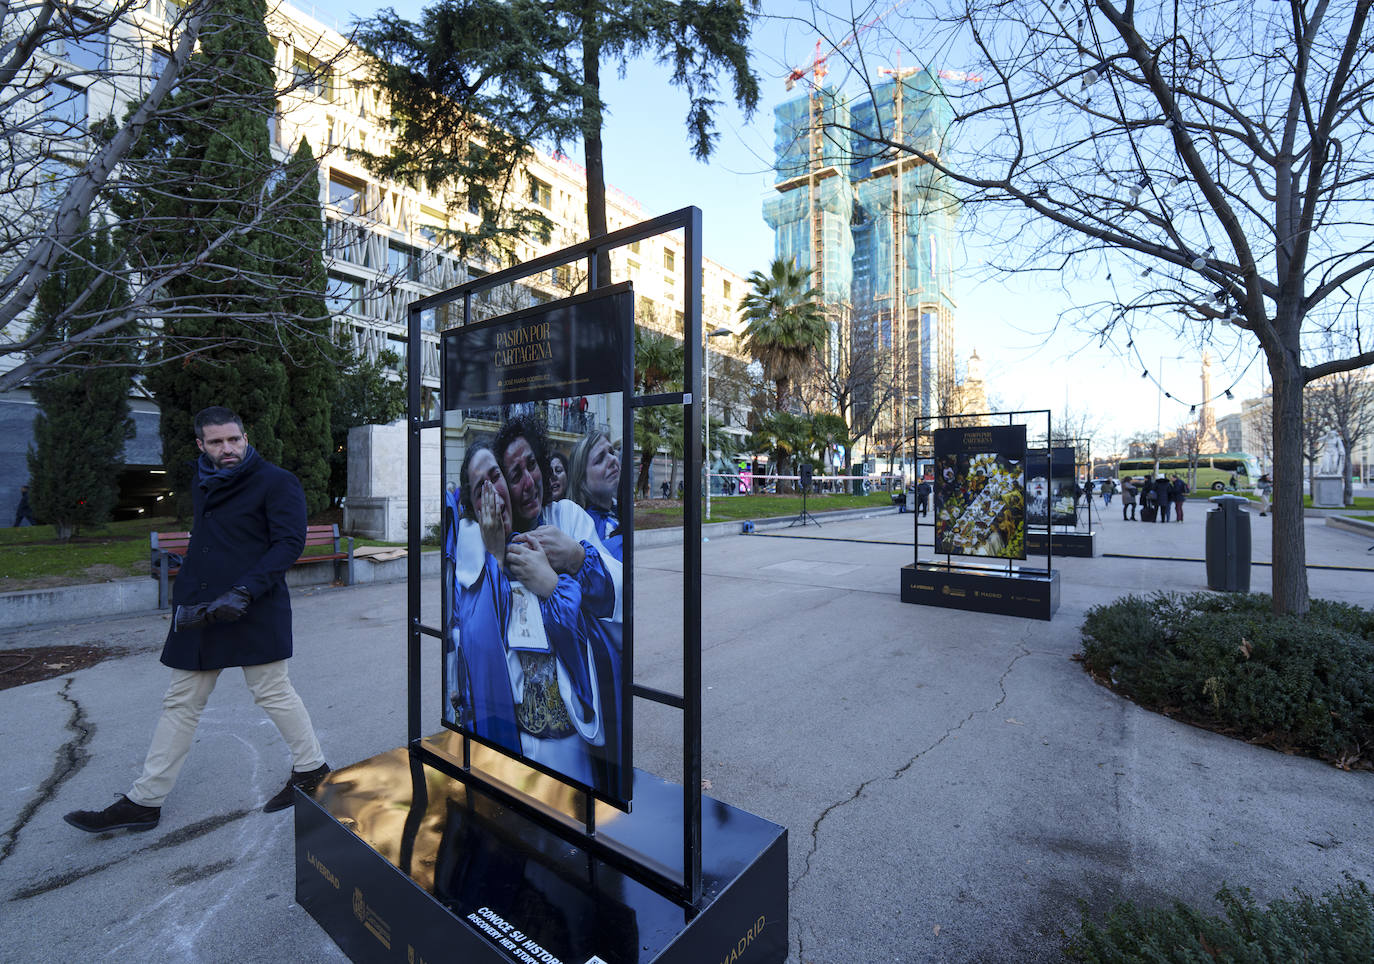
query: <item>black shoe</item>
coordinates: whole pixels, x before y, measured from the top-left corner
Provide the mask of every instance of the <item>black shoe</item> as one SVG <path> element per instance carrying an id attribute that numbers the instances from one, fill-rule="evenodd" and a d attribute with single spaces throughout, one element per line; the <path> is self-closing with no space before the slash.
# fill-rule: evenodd
<path id="1" fill-rule="evenodd" d="M 325 776 L 331 771 L 327 763 L 314 770 L 302 773 L 293 771 L 285 787 L 270 799 L 263 807 L 263 812 L 268 813 L 276 812 L 293 806 L 295 798 L 294 791 L 298 787 L 308 794 L 316 789 Z"/>
<path id="2" fill-rule="evenodd" d="M 115 803 L 101 811 L 75 811 L 65 814 L 63 819 L 72 826 L 90 833 L 99 833 L 118 830 L 145 831 L 157 827 L 160 817 L 160 808 L 143 806 L 133 802 L 122 794 Z"/>

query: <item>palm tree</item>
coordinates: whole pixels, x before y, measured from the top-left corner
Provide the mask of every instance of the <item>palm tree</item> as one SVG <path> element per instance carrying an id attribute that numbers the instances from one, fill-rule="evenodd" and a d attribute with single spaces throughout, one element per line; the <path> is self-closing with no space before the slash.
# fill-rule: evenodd
<path id="1" fill-rule="evenodd" d="M 795 386 L 804 375 L 814 353 L 825 345 L 827 328 L 820 301 L 821 293 L 818 288 L 808 286 L 812 272 L 799 269 L 793 259 L 774 259 L 768 275 L 756 270 L 747 278 L 752 290 L 741 300 L 740 307 L 747 321 L 743 342 L 751 355 L 763 365 L 766 377 L 776 383 L 775 409 L 780 412 L 784 409 L 790 386 Z"/>
<path id="2" fill-rule="evenodd" d="M 765 415 L 747 441 L 752 451 L 769 453 L 777 475 L 791 475 L 793 456 L 806 454 L 811 430 L 811 421 L 807 416 L 778 411 Z M 792 490 L 791 482 L 778 481 L 778 493 Z"/>
<path id="3" fill-rule="evenodd" d="M 637 325 L 635 348 L 635 387 L 640 394 L 653 394 L 681 389 L 683 378 L 683 356 L 681 343 L 670 336 Z M 649 496 L 649 477 L 651 464 L 658 451 L 665 446 L 673 448 L 672 439 L 682 437 L 681 408 L 655 406 L 636 410 L 634 438 L 639 448 L 639 469 L 635 489 L 644 499 Z"/>

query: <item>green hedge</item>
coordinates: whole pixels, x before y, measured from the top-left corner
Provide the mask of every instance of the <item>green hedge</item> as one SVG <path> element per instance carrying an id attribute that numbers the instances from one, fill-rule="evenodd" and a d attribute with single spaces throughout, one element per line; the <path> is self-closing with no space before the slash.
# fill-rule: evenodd
<path id="1" fill-rule="evenodd" d="M 1209 917 L 1179 902 L 1170 908 L 1142 909 L 1128 903 L 1118 904 L 1099 927 L 1090 921 L 1086 912 L 1080 932 L 1069 937 L 1065 950 L 1068 959 L 1087 962 L 1221 962 L 1279 964 L 1301 961 L 1311 964 L 1341 964 L 1370 960 L 1374 953 L 1374 898 L 1366 884 L 1347 875 L 1345 884 L 1315 899 L 1296 889 L 1294 900 L 1276 900 L 1265 909 L 1256 906 L 1247 889 L 1235 893 L 1224 887 L 1217 895 L 1226 917 Z"/>
<path id="2" fill-rule="evenodd" d="M 1128 596 L 1088 611 L 1083 627 L 1085 667 L 1100 681 L 1145 707 L 1257 743 L 1314 756 L 1348 767 L 1374 765 L 1374 610 L 1316 599 L 1306 618 L 1274 616 L 1269 595 L 1200 593 L 1184 596 L 1161 593 L 1150 597 Z"/>

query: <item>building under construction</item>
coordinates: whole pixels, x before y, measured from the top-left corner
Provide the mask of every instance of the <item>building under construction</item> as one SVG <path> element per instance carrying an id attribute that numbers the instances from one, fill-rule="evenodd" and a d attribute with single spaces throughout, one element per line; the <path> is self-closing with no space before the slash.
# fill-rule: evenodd
<path id="1" fill-rule="evenodd" d="M 911 456 L 909 433 L 915 417 L 946 412 L 954 395 L 953 302 L 950 294 L 952 241 L 957 207 L 933 167 L 892 144 L 939 154 L 949 126 L 950 110 L 935 72 L 926 69 L 886 70 L 890 79 L 852 97 L 818 82 L 809 92 L 775 107 L 776 194 L 764 201 L 764 218 L 775 231 L 775 254 L 813 272 L 812 283 L 822 291 L 831 332 L 824 359 L 830 378 L 864 385 L 855 395 L 858 423 L 865 410 L 881 409 L 868 449 L 870 457 L 895 463 Z M 836 371 L 854 365 L 856 372 Z"/>

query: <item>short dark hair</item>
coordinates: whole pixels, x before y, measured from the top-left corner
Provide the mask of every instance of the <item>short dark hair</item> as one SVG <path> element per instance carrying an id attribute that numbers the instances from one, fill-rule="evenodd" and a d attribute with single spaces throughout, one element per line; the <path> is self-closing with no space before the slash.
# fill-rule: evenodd
<path id="1" fill-rule="evenodd" d="M 492 444 L 492 449 L 503 472 L 505 471 L 504 457 L 509 446 L 518 438 L 524 437 L 531 448 L 540 469 L 543 485 L 540 501 L 546 504 L 548 500 L 548 487 L 551 476 L 551 470 L 547 453 L 549 449 L 545 427 L 543 421 L 533 414 L 524 414 L 513 417 L 501 426 Z"/>
<path id="2" fill-rule="evenodd" d="M 232 423 L 237 425 L 241 433 L 244 431 L 244 424 L 240 417 L 230 409 L 222 406 L 210 406 L 198 412 L 194 418 L 194 431 L 197 438 L 203 440 L 203 428 L 208 425 L 224 425 Z"/>

